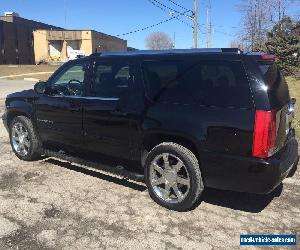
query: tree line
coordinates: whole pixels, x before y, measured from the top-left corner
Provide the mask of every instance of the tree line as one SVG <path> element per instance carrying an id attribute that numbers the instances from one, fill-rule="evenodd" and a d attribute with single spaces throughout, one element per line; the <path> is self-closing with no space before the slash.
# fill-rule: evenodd
<path id="1" fill-rule="evenodd" d="M 286 74 L 300 74 L 300 36 L 296 29 L 300 29 L 300 16 L 293 17 L 289 16 L 288 9 L 289 6 L 300 6 L 300 0 L 241 0 L 240 4 L 237 6 L 242 15 L 241 28 L 237 37 L 230 45 L 232 47 L 237 47 L 245 51 L 261 51 L 275 55 L 277 59 L 278 64 Z"/>

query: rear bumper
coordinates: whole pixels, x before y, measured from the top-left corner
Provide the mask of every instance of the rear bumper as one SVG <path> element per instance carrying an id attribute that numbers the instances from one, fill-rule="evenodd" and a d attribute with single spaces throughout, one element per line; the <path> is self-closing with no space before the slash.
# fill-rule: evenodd
<path id="1" fill-rule="evenodd" d="M 221 189 L 244 192 L 264 194 L 269 193 L 277 187 L 282 181 L 285 178 L 289 175 L 293 175 L 297 168 L 299 159 L 298 150 L 298 144 L 295 138 L 291 138 L 284 148 L 274 156 L 265 160 L 248 157 L 229 156 L 224 154 L 213 155 L 209 153 L 204 156 L 203 162 L 204 170 L 202 168 L 204 180 L 206 186 Z"/>

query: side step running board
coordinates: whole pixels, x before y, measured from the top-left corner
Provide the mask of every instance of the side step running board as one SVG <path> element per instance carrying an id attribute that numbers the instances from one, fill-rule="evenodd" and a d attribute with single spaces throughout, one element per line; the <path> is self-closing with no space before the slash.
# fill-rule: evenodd
<path id="1" fill-rule="evenodd" d="M 65 161 L 77 164 L 82 166 L 79 167 L 83 167 L 91 169 L 95 171 L 100 171 L 107 172 L 111 174 L 119 176 L 121 178 L 123 178 L 138 182 L 144 182 L 144 175 L 143 175 L 139 173 L 129 171 L 125 169 L 121 166 L 118 166 L 114 167 L 99 163 L 87 160 L 77 157 L 69 155 L 62 151 L 56 152 L 58 151 L 44 150 L 44 155 L 50 157 L 56 158 Z"/>

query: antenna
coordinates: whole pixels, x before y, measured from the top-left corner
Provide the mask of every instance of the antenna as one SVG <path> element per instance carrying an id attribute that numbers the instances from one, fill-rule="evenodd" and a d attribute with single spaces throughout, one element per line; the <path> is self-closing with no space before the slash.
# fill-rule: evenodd
<path id="1" fill-rule="evenodd" d="M 176 32 L 174 32 L 173 41 L 173 47 L 175 50 L 176 46 Z"/>

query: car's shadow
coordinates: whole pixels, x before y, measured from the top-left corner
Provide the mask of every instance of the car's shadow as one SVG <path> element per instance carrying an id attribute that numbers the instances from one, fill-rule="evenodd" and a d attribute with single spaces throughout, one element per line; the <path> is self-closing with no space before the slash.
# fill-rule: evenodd
<path id="1" fill-rule="evenodd" d="M 92 170 L 82 167 L 76 165 L 69 162 L 61 161 L 57 159 L 50 158 L 45 160 L 45 162 L 56 165 L 57 166 L 63 167 L 70 170 L 85 174 L 94 177 L 107 181 L 120 185 L 131 188 L 138 191 L 144 191 L 147 189 L 145 185 L 143 183 L 139 184 L 140 183 L 133 182 L 126 178 L 120 178 L 113 176 L 109 174 L 110 173 L 106 174 L 105 173 Z"/>
<path id="2" fill-rule="evenodd" d="M 276 197 L 280 196 L 283 187 L 281 183 L 273 192 L 265 195 L 260 195 L 244 193 L 206 188 L 201 198 L 196 203 L 192 209 L 196 208 L 203 202 L 209 203 L 215 205 L 229 208 L 242 211 L 254 213 L 258 213 L 268 206 L 269 203 Z M 101 172 L 90 169 L 73 164 L 69 162 L 59 160 L 59 159 L 48 158 L 43 161 L 48 163 L 91 176 L 120 185 L 131 188 L 137 191 L 145 191 L 147 188 L 143 182 L 139 182 L 133 181 L 126 177 L 122 178 L 122 173 L 121 177 L 116 177 L 107 172 L 107 169 Z M 95 169 L 93 166 L 93 169 L 97 170 L 101 170 L 101 167 Z M 122 171 L 123 170 L 119 170 L 119 176 Z M 127 175 L 127 172 L 123 175 Z"/>
<path id="3" fill-rule="evenodd" d="M 216 205 L 242 211 L 254 213 L 258 213 L 268 206 L 272 200 L 276 197 L 280 196 L 283 188 L 282 183 L 274 190 L 268 194 L 253 194 L 237 192 L 230 191 L 220 190 L 209 188 L 206 189 L 203 194 L 202 200 L 205 202 Z"/>

